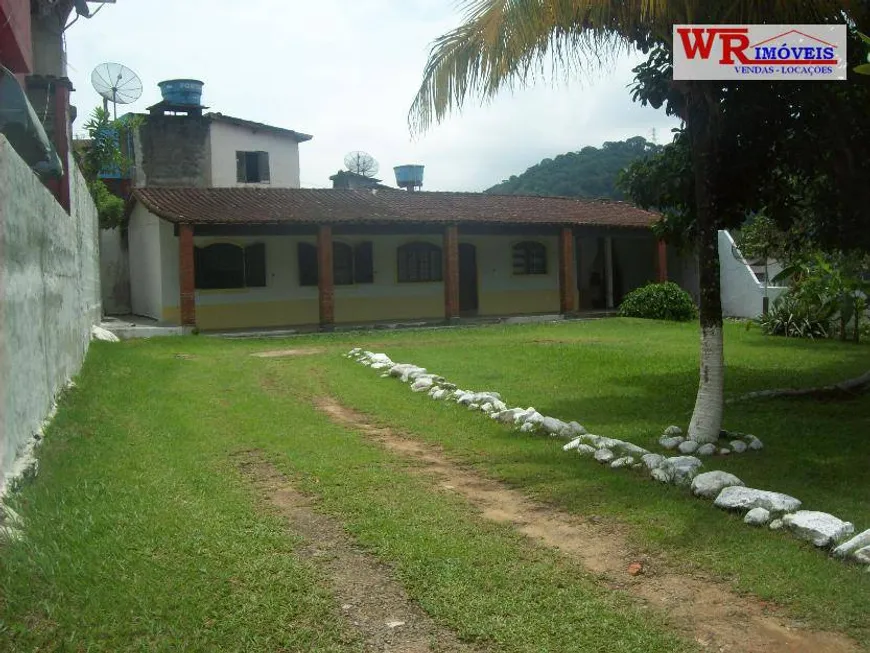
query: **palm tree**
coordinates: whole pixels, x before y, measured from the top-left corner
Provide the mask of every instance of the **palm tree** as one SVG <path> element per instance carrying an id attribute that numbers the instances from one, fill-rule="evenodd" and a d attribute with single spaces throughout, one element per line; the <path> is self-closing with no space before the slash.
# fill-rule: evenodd
<path id="1" fill-rule="evenodd" d="M 419 89 L 408 116 L 412 131 L 421 132 L 444 119 L 451 110 L 460 110 L 468 97 L 490 98 L 504 87 L 523 86 L 544 70 L 548 61 L 569 75 L 606 64 L 621 52 L 657 44 L 671 45 L 674 24 L 788 24 L 843 23 L 857 11 L 858 0 L 467 0 L 465 23 L 434 41 Z M 700 284 L 701 355 L 699 387 L 688 436 L 699 442 L 715 442 L 721 429 L 724 399 L 724 368 L 721 303 L 719 286 L 718 221 L 714 189 L 717 167 L 718 92 L 721 82 L 691 81 L 672 83 L 680 102 L 675 111 L 685 122 L 691 148 L 694 173 Z"/>

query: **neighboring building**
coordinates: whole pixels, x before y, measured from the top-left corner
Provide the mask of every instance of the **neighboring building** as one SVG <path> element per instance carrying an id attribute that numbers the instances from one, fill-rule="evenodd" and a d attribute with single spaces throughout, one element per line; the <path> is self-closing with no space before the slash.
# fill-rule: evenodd
<path id="1" fill-rule="evenodd" d="M 23 159 L 38 173 L 66 211 L 70 213 L 70 126 L 75 117 L 75 110 L 70 105 L 71 82 L 67 77 L 66 55 L 64 45 L 64 33 L 74 6 L 79 16 L 90 17 L 90 11 L 85 0 L 0 0 L 0 65 L 11 74 L 5 74 L 0 68 L 0 81 L 3 85 L 4 110 L 0 115 L 0 129 Z M 22 91 L 13 88 L 12 75 Z"/>
<path id="2" fill-rule="evenodd" d="M 331 326 L 389 320 L 452 320 L 465 316 L 496 316 L 563 313 L 615 307 L 627 291 L 668 275 L 669 264 L 681 275 L 680 258 L 657 243 L 649 226 L 658 216 L 621 202 L 554 198 L 486 195 L 477 193 L 409 192 L 397 190 L 148 188 L 135 189 L 129 209 L 130 268 L 133 312 L 165 323 L 216 330 L 297 325 Z M 689 274 L 679 281 L 691 286 L 694 282 Z"/>
<path id="3" fill-rule="evenodd" d="M 338 189 L 354 190 L 363 189 L 392 189 L 392 187 L 380 183 L 382 180 L 349 171 L 342 170 L 328 178 L 333 182 L 333 188 Z"/>

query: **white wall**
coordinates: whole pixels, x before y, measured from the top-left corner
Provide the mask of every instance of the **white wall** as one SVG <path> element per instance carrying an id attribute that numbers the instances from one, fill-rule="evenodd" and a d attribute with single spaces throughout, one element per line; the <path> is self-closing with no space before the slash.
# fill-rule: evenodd
<path id="1" fill-rule="evenodd" d="M 131 214 L 128 231 L 131 299 L 131 307 L 134 314 L 153 318 L 158 320 L 162 318 L 162 269 L 160 230 L 162 221 L 138 203 Z"/>
<path id="2" fill-rule="evenodd" d="M 739 252 L 729 232 L 721 230 L 718 236 L 718 242 L 720 262 L 720 287 L 723 315 L 727 317 L 754 318 L 762 313 L 764 292 L 764 286 L 756 278 L 750 267 L 742 257 L 735 257 Z M 768 287 L 768 295 L 771 303 L 787 289 L 782 287 Z"/>
<path id="3" fill-rule="evenodd" d="M 100 230 L 100 274 L 102 293 L 102 303 L 104 312 L 108 315 L 123 315 L 131 312 L 130 297 L 129 261 L 127 245 L 123 241 L 122 230 L 118 228 Z"/>
<path id="4" fill-rule="evenodd" d="M 256 131 L 250 128 L 229 124 L 214 120 L 210 126 L 211 178 L 213 187 L 258 187 L 256 186 L 295 188 L 300 187 L 299 148 L 298 143 L 291 137 L 267 131 Z M 269 153 L 270 175 L 270 182 L 259 184 L 237 183 L 236 151 L 264 151 Z"/>
<path id="5" fill-rule="evenodd" d="M 70 214 L 66 213 L 4 138 L 0 136 L 0 309 L 0 482 L 1 488 L 15 457 L 38 430 L 49 412 L 57 394 L 80 368 L 89 347 L 90 329 L 101 318 L 97 212 L 78 168 L 70 160 Z"/>

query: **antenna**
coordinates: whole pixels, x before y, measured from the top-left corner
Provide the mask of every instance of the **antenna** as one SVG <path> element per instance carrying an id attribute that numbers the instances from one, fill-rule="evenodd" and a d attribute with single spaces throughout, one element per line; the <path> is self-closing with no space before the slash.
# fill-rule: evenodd
<path id="1" fill-rule="evenodd" d="M 367 177 L 374 177 L 377 173 L 379 169 L 379 164 L 372 156 L 365 152 L 360 151 L 356 151 L 347 154 L 344 159 L 345 165 L 350 172 Z"/>
<path id="2" fill-rule="evenodd" d="M 117 119 L 117 105 L 135 102 L 142 95 L 143 87 L 140 79 L 132 70 L 121 64 L 107 62 L 98 65 L 92 72 L 91 79 L 93 87 L 104 99 L 104 109 L 108 111 L 108 103 L 113 102 L 114 119 Z"/>

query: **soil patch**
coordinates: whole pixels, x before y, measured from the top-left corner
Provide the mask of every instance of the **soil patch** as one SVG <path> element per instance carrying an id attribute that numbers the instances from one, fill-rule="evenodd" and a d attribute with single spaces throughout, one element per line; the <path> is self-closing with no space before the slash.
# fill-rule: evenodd
<path id="1" fill-rule="evenodd" d="M 345 619 L 361 636 L 366 651 L 402 653 L 463 653 L 478 650 L 459 641 L 453 632 L 437 625 L 405 592 L 403 588 L 393 577 L 390 569 L 357 547 L 337 521 L 316 511 L 312 499 L 295 490 L 287 478 L 255 450 L 244 454 L 238 466 L 274 510 L 287 519 L 291 530 L 305 541 L 296 554 L 312 563 L 324 572 L 329 589 L 338 600 Z"/>
<path id="2" fill-rule="evenodd" d="M 657 609 L 670 626 L 690 637 L 709 650 L 731 653 L 839 653 L 862 650 L 843 634 L 812 631 L 790 620 L 768 604 L 737 594 L 720 581 L 698 574 L 688 575 L 669 568 L 663 560 L 634 554 L 628 544 L 625 526 L 608 524 L 597 518 L 585 519 L 532 500 L 521 493 L 452 461 L 437 448 L 390 429 L 372 424 L 365 416 L 342 405 L 332 398 L 318 398 L 315 405 L 334 421 L 361 432 L 390 450 L 424 464 L 416 469 L 434 475 L 443 490 L 458 493 L 482 511 L 483 517 L 497 522 L 508 523 L 533 540 L 579 560 L 610 588 L 623 590 L 641 602 Z M 634 563 L 641 563 L 640 573 Z"/>
<path id="3" fill-rule="evenodd" d="M 316 355 L 325 353 L 326 349 L 322 347 L 311 347 L 307 348 L 302 348 L 264 351 L 250 354 L 251 356 L 261 358 L 273 358 L 290 357 Z"/>

